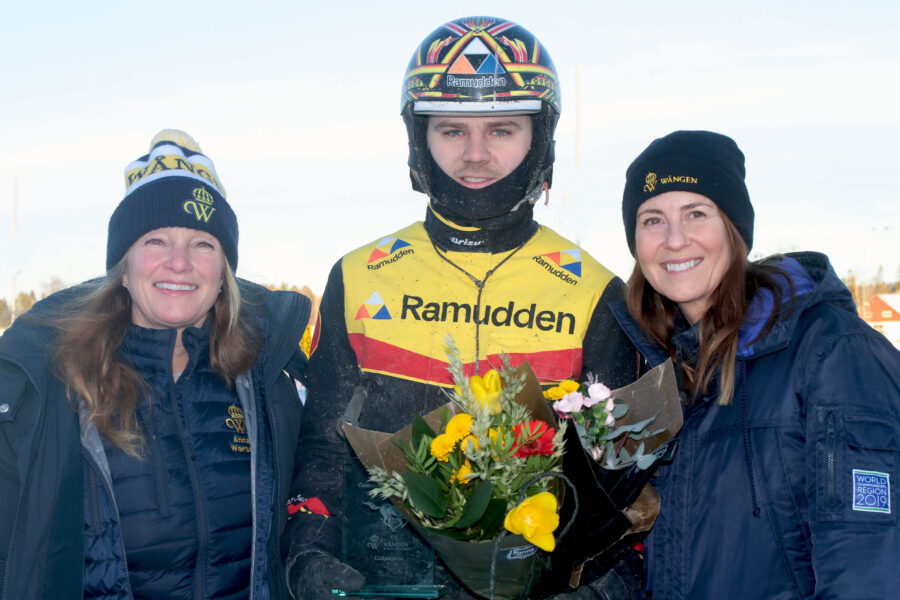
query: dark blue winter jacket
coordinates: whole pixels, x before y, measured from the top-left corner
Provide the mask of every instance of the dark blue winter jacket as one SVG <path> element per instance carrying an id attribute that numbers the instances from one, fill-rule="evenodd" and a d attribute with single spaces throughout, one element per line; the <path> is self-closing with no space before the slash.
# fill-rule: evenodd
<path id="1" fill-rule="evenodd" d="M 874 599 L 900 598 L 900 533 L 897 486 L 900 475 L 900 353 L 858 317 L 848 290 L 835 275 L 825 256 L 813 252 L 789 255 L 781 265 L 792 277 L 796 290 L 792 312 L 782 317 L 767 335 L 754 341 L 771 309 L 771 294 L 758 295 L 740 335 L 734 398 L 729 406 L 718 405 L 715 381 L 706 395 L 685 404 L 679 450 L 673 464 L 660 470 L 653 483 L 662 500 L 659 517 L 646 541 L 647 598 L 700 600 Z M 668 358 L 667 351 L 648 340 L 620 303 L 614 310 L 620 323 L 652 366 Z M 698 351 L 696 326 L 677 333 L 672 342 L 688 363 Z"/>
<path id="2" fill-rule="evenodd" d="M 284 508 L 294 464 L 302 406 L 289 376 L 305 377 L 305 359 L 297 346 L 309 315 L 309 302 L 299 294 L 275 292 L 241 281 L 241 292 L 249 307 L 252 321 L 264 336 L 263 348 L 252 370 L 238 377 L 233 388 L 214 388 L 182 410 L 188 433 L 178 459 L 164 426 L 156 440 L 149 434 L 148 445 L 158 443 L 170 475 L 197 459 L 183 482 L 160 481 L 159 455 L 150 454 L 144 469 L 129 483 L 122 457 L 100 438 L 95 428 L 83 422 L 66 398 L 64 385 L 50 370 L 54 332 L 39 319 L 42 314 L 58 312 L 91 284 L 61 292 L 34 306 L 32 318 L 21 318 L 0 339 L 0 512 L 0 600 L 43 598 L 76 599 L 86 594 L 107 598 L 132 598 L 129 575 L 148 578 L 141 583 L 151 590 L 179 589 L 178 576 L 190 578 L 193 597 L 287 598 L 280 544 L 286 520 Z M 203 491 L 195 510 L 210 512 L 195 521 L 195 530 L 177 533 L 166 551 L 194 554 L 193 568 L 169 573 L 144 562 L 135 574 L 128 573 L 125 549 L 139 548 L 151 536 L 173 531 L 165 516 L 186 508 L 178 505 L 186 486 Z M 186 347 L 197 356 L 203 353 L 205 332 L 188 329 Z M 184 381 L 188 385 L 210 375 L 198 360 Z M 133 360 L 143 344 L 130 333 L 123 352 Z M 145 474 L 152 474 L 152 494 L 136 495 Z M 232 433 L 226 421 L 239 419 L 246 434 Z M 202 423 L 225 424 L 227 432 L 203 430 Z M 232 502 L 249 506 L 229 509 L 226 488 L 236 490 Z M 202 418 L 202 411 L 222 412 L 217 418 Z M 123 529 L 135 535 L 130 544 L 123 539 Z M 216 404 L 236 398 L 234 408 Z M 151 337 L 167 334 L 142 330 Z M 148 412 L 139 412 L 143 427 Z"/>
<path id="3" fill-rule="evenodd" d="M 211 599 L 237 599 L 249 596 L 252 522 L 251 447 L 237 386 L 230 386 L 212 368 L 209 358 L 209 322 L 202 328 L 187 328 L 180 336 L 189 361 L 176 382 L 172 373 L 172 356 L 177 330 L 147 329 L 131 324 L 121 348 L 122 359 L 137 372 L 146 385 L 135 413 L 146 439 L 140 460 L 103 439 L 118 518 L 127 561 L 128 579 L 135 596 L 176 600 L 190 600 L 197 595 Z M 85 491 L 86 550 L 85 599 L 111 597 L 107 584 L 110 572 L 121 568 L 121 562 L 108 553 L 117 539 L 103 527 L 103 505 L 99 497 L 109 491 L 95 464 L 85 464 L 89 484 Z M 266 471 L 264 479 L 271 478 L 269 433 L 265 418 L 257 418 L 257 463 Z M 250 378 L 259 382 L 261 373 Z"/>

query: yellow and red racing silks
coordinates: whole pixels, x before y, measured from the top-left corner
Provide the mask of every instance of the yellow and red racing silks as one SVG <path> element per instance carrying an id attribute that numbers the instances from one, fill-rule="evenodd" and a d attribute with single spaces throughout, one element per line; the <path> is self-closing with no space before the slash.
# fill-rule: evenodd
<path id="1" fill-rule="evenodd" d="M 431 384 L 452 385 L 446 361 L 446 335 L 452 336 L 460 350 L 467 375 L 475 374 L 477 329 L 479 371 L 502 367 L 501 353 L 509 356 L 513 366 L 528 361 L 540 382 L 554 382 L 577 376 L 581 370 L 583 341 L 592 313 L 613 274 L 569 241 L 544 226 L 510 258 L 495 268 L 510 253 L 445 252 L 448 261 L 438 255 L 420 222 L 346 255 L 342 263 L 346 323 L 349 339 L 362 370 Z M 479 288 L 463 270 L 481 282 L 492 267 L 497 270 L 486 279 L 479 299 Z"/>

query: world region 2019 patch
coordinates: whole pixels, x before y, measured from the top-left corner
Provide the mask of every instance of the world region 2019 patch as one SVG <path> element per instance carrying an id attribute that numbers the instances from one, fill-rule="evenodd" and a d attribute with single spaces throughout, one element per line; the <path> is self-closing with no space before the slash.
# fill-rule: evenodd
<path id="1" fill-rule="evenodd" d="M 891 513 L 889 474 L 871 471 L 852 469 L 853 481 L 853 494 L 852 507 L 854 511 Z"/>

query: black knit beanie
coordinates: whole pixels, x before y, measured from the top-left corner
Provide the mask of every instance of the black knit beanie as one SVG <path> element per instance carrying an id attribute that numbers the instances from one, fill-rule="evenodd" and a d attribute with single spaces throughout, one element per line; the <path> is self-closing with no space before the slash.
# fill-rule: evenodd
<path id="1" fill-rule="evenodd" d="M 196 141 L 184 131 L 169 129 L 160 132 L 151 140 L 149 153 L 129 164 L 125 171 L 126 193 L 108 222 L 107 271 L 117 264 L 135 241 L 148 232 L 162 227 L 181 227 L 209 232 L 219 241 L 231 268 L 236 270 L 238 259 L 238 227 L 236 217 L 226 200 L 224 189 L 219 181 L 212 161 L 204 155 Z"/>
<path id="2" fill-rule="evenodd" d="M 750 250 L 753 240 L 754 212 L 745 182 L 744 155 L 732 139 L 724 135 L 707 131 L 676 131 L 664 137 L 656 139 L 627 168 L 622 210 L 625 231 L 630 252 L 635 255 L 636 214 L 641 204 L 652 197 L 671 191 L 688 191 L 700 194 L 712 200 L 728 217 L 735 226 Z"/>

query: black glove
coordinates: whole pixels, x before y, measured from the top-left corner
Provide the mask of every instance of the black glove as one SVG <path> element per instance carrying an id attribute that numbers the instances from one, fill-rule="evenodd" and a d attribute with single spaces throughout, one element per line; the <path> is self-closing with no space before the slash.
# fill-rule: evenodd
<path id="1" fill-rule="evenodd" d="M 626 583 L 616 571 L 612 570 L 599 579 L 589 584 L 582 585 L 574 591 L 557 595 L 551 600 L 633 600 L 635 597 L 632 591 L 628 589 Z"/>
<path id="2" fill-rule="evenodd" d="M 556 595 L 551 600 L 633 600 L 637 598 L 643 584 L 642 567 L 642 556 L 633 549 L 629 548 L 619 555 L 621 557 L 615 565 L 604 574 L 589 583 L 584 583 L 577 589 L 571 592 Z"/>
<path id="3" fill-rule="evenodd" d="M 332 589 L 338 589 L 349 592 L 358 591 L 365 583 L 365 577 L 358 571 L 329 554 L 323 553 L 311 553 L 299 557 L 290 572 L 291 592 L 296 600 L 333 600 Z"/>

